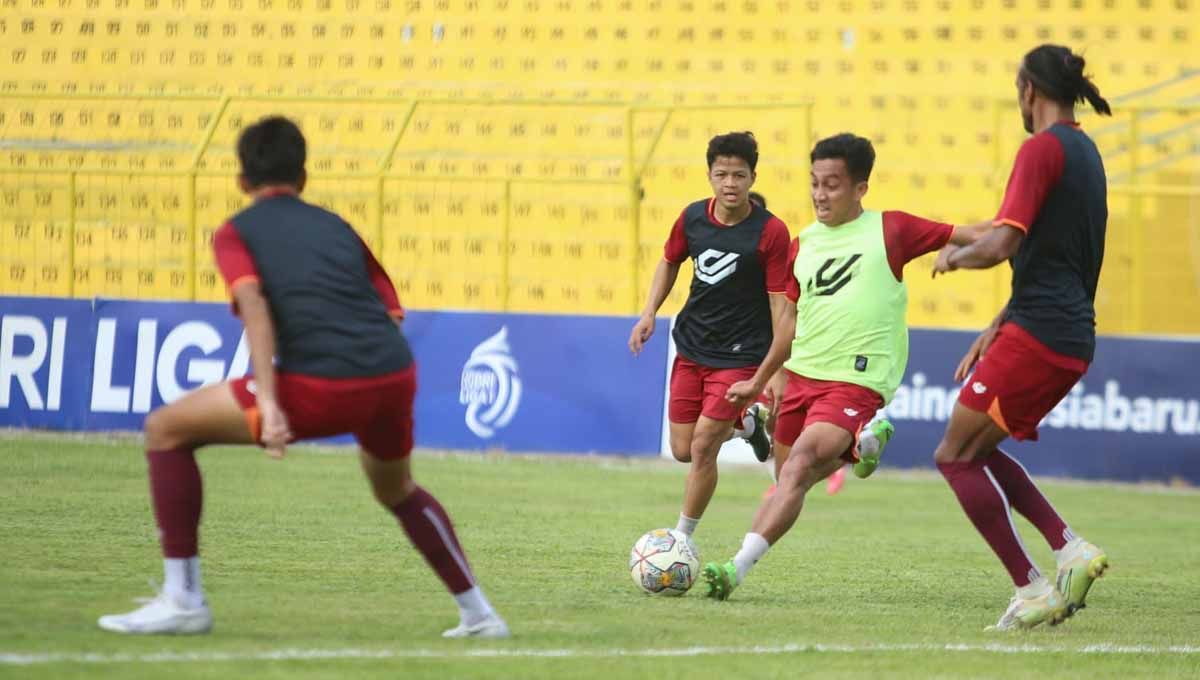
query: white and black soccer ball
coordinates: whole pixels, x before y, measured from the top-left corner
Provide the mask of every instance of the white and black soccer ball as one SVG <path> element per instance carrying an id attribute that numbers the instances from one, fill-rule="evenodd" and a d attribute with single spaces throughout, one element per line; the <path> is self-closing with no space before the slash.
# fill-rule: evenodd
<path id="1" fill-rule="evenodd" d="M 699 552 L 692 540 L 684 533 L 671 529 L 658 529 L 645 533 L 635 544 L 631 552 L 629 564 L 631 577 L 636 586 L 648 594 L 672 596 L 678 596 L 687 592 L 693 584 L 700 571 Z"/>

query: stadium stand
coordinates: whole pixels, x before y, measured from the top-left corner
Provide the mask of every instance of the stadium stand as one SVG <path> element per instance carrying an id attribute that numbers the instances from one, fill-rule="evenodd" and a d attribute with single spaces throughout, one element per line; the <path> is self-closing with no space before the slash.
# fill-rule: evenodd
<path id="1" fill-rule="evenodd" d="M 626 314 L 636 310 L 670 224 L 684 205 L 707 192 L 701 155 L 708 136 L 733 129 L 753 129 L 764 147 L 758 187 L 795 232 L 808 221 L 807 150 L 813 138 L 849 129 L 872 137 L 880 154 L 869 203 L 954 221 L 985 219 L 995 207 L 1012 154 L 1022 138 L 1011 103 L 1013 74 L 1023 46 L 1054 40 L 1081 48 L 1118 117 L 1083 120 L 1103 150 L 1113 188 L 1109 253 L 1098 301 L 1102 330 L 1200 333 L 1200 199 L 1186 190 L 1200 180 L 1200 70 L 1194 52 L 1200 5 L 1193 0 L 644 0 L 0 0 L 0 289 L 5 294 L 222 300 L 208 247 L 213 229 L 244 203 L 233 183 L 233 141 L 240 126 L 266 113 L 287 112 L 310 136 L 311 199 L 348 215 L 395 276 L 410 306 Z M 971 327 L 986 322 L 1006 296 L 1003 273 L 971 273 L 946 286 L 916 269 L 909 279 L 913 323 Z M 681 284 L 665 308 L 677 310 L 687 292 Z"/>

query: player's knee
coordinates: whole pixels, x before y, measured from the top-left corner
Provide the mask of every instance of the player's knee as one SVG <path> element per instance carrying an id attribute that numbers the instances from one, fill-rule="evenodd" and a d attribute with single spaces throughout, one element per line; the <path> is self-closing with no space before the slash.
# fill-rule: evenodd
<path id="1" fill-rule="evenodd" d="M 688 453 L 689 458 L 694 464 L 703 465 L 714 465 L 716 461 L 719 444 L 710 437 L 695 437 L 691 443 Z"/>
<path id="2" fill-rule="evenodd" d="M 173 449 L 182 444 L 171 431 L 170 418 L 164 415 L 162 409 L 157 409 L 148 414 L 144 422 L 144 433 L 145 445 L 148 450 L 160 451 Z"/>
<path id="3" fill-rule="evenodd" d="M 816 482 L 814 478 L 816 466 L 812 456 L 803 451 L 793 451 L 780 471 L 778 484 L 788 488 L 808 489 Z"/>
<path id="4" fill-rule="evenodd" d="M 679 442 L 671 441 L 671 447 L 672 455 L 678 462 L 687 463 L 692 460 L 690 447 L 690 443 L 686 442 Z"/>
<path id="5" fill-rule="evenodd" d="M 415 481 L 411 479 L 385 484 L 373 484 L 372 489 L 374 497 L 380 505 L 387 509 L 393 508 L 406 500 L 417 487 Z"/>
<path id="6" fill-rule="evenodd" d="M 967 459 L 968 453 L 962 445 L 944 438 L 935 449 L 934 456 L 934 460 L 935 464 L 949 464 L 962 461 Z"/>

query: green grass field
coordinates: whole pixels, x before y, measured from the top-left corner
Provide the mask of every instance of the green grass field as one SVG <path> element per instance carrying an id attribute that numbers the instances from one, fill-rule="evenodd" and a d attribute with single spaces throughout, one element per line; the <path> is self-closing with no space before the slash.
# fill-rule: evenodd
<path id="1" fill-rule="evenodd" d="M 1200 673 L 1200 585 L 1193 571 L 1199 563 L 1200 494 L 1190 490 L 1047 482 L 1047 493 L 1077 531 L 1108 550 L 1114 568 L 1093 590 L 1087 609 L 1061 627 L 1017 633 L 984 633 L 1004 609 L 1012 592 L 1005 573 L 969 524 L 941 479 L 930 474 L 880 474 L 868 481 L 850 480 L 841 495 L 828 498 L 819 486 L 793 532 L 773 550 L 728 603 L 708 601 L 699 589 L 680 599 L 650 598 L 636 591 L 625 569 L 629 548 L 642 531 L 675 523 L 685 467 L 656 461 L 488 455 L 416 455 L 416 476 L 449 509 L 484 588 L 515 631 L 511 641 L 443 641 L 439 632 L 457 622 L 453 603 L 390 516 L 374 505 L 352 455 L 295 447 L 284 462 L 273 462 L 254 449 L 209 449 L 199 455 L 206 491 L 202 544 L 205 583 L 216 621 L 212 635 L 187 638 L 134 638 L 102 632 L 94 624 L 97 615 L 128 610 L 162 573 L 138 442 L 8 434 L 0 439 L 0 676 L 29 678 L 162 677 L 648 678 L 845 676 L 950 677 L 1197 677 Z M 725 470 L 715 499 L 695 538 L 705 558 L 728 558 L 737 547 L 768 479 L 760 469 Z M 1026 542 L 1044 569 L 1053 558 L 1038 534 L 1021 520 Z"/>

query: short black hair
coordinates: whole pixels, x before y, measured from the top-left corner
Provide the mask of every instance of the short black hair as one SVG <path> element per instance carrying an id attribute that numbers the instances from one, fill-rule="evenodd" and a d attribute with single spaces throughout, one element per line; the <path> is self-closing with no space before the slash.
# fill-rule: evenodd
<path id="1" fill-rule="evenodd" d="M 757 192 L 751 191 L 748 196 L 750 201 L 756 203 L 763 208 L 767 208 L 767 200 L 762 194 Z"/>
<path id="2" fill-rule="evenodd" d="M 814 163 L 818 160 L 829 159 L 843 159 L 849 175 L 854 182 L 867 182 L 873 169 L 876 156 L 873 146 L 868 139 L 849 133 L 842 133 L 820 140 L 811 151 L 810 161 Z"/>
<path id="3" fill-rule="evenodd" d="M 299 184 L 305 172 L 306 150 L 306 141 L 298 126 L 288 118 L 276 115 L 264 118 L 244 129 L 237 142 L 237 152 L 241 166 L 241 173 L 252 187 L 270 184 Z"/>
<path id="4" fill-rule="evenodd" d="M 1047 97 L 1065 106 L 1074 106 L 1076 102 L 1088 101 L 1098 114 L 1111 115 L 1111 108 L 1089 76 L 1084 74 L 1086 63 L 1084 57 L 1074 54 L 1067 46 L 1044 44 L 1035 48 L 1025 55 L 1018 76 L 1020 83 L 1030 83 Z"/>
<path id="5" fill-rule="evenodd" d="M 713 137 L 709 143 L 706 156 L 710 171 L 717 157 L 724 156 L 741 158 L 748 164 L 752 172 L 755 171 L 759 155 L 757 142 L 752 132 L 747 131 L 743 132 L 733 132 Z"/>

